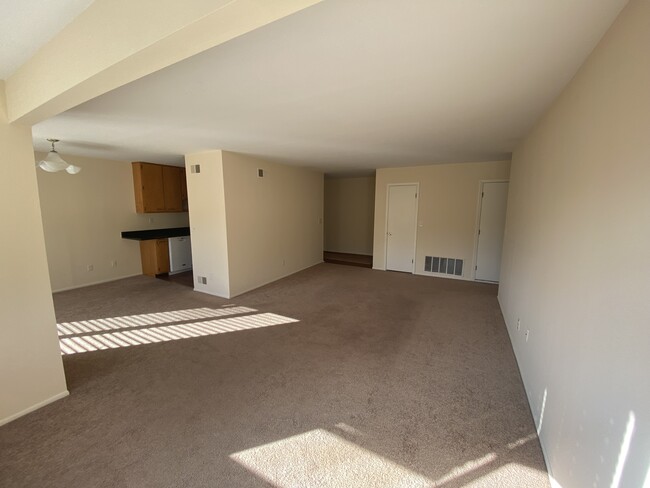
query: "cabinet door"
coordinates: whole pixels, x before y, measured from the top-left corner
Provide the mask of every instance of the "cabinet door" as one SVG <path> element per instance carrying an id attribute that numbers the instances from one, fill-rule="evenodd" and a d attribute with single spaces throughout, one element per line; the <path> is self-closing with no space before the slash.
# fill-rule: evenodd
<path id="1" fill-rule="evenodd" d="M 167 239 L 153 239 L 140 241 L 141 261 L 143 274 L 154 277 L 159 274 L 165 273 L 169 273 L 169 248 Z"/>
<path id="2" fill-rule="evenodd" d="M 162 170 L 164 201 L 164 207 L 166 212 L 179 212 L 183 210 L 182 205 L 182 193 L 181 176 L 182 168 L 171 166 L 161 166 Z"/>
<path id="3" fill-rule="evenodd" d="M 165 205 L 162 167 L 160 165 L 144 163 L 133 163 L 134 188 L 136 203 L 136 210 L 138 213 L 161 212 L 165 211 Z"/>
<path id="4" fill-rule="evenodd" d="M 157 275 L 157 257 L 156 240 L 144 240 L 140 242 L 140 249 L 141 255 L 142 271 L 144 275 L 153 276 Z"/>
<path id="5" fill-rule="evenodd" d="M 157 274 L 165 273 L 169 273 L 170 269 L 169 250 L 168 239 L 156 239 Z"/>

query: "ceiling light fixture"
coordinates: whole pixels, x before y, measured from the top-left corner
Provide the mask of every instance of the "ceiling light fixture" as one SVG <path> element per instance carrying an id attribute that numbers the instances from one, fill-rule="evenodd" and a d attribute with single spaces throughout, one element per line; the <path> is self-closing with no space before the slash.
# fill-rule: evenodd
<path id="1" fill-rule="evenodd" d="M 57 139 L 47 139 L 47 141 L 51 143 L 52 147 L 45 159 L 38 162 L 37 166 L 48 172 L 57 172 L 65 170 L 68 174 L 76 174 L 82 171 L 80 167 L 70 164 L 63 160 L 55 149 L 55 143 L 60 141 Z"/>

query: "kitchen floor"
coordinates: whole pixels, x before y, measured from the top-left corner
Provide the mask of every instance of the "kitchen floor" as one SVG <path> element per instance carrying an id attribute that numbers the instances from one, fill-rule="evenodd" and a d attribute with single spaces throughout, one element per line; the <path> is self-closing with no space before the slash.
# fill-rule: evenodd
<path id="1" fill-rule="evenodd" d="M 157 275 L 157 278 L 185 286 L 192 287 L 193 289 L 193 271 L 192 270 L 184 272 L 170 275 L 170 274 Z"/>

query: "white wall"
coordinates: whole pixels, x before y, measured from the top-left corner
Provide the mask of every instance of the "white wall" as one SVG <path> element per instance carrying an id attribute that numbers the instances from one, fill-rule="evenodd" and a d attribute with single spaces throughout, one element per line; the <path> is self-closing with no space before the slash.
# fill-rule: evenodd
<path id="1" fill-rule="evenodd" d="M 188 213 L 136 214 L 131 163 L 69 156 L 61 153 L 65 160 L 83 168 L 77 175 L 70 175 L 64 172 L 50 173 L 41 170 L 37 171 L 39 192 L 52 290 L 58 291 L 141 274 L 140 248 L 138 242 L 121 238 L 121 231 L 188 226 Z M 44 159 L 45 153 L 36 153 L 36 160 Z M 117 260 L 117 267 L 110 266 L 113 260 Z M 92 265 L 94 270 L 88 271 L 88 265 Z"/>
<path id="2" fill-rule="evenodd" d="M 429 165 L 414 167 L 377 169 L 376 179 L 373 268 L 385 270 L 385 259 L 387 200 L 387 185 L 394 183 L 419 183 L 418 221 L 415 270 L 415 274 L 446 276 L 435 273 L 424 272 L 425 256 L 439 256 L 465 260 L 462 279 L 473 280 L 475 244 L 476 237 L 480 181 L 485 180 L 507 180 L 509 176 L 510 161 L 504 161 Z"/>
<path id="3" fill-rule="evenodd" d="M 55 325 L 54 311 L 49 280 L 32 145 L 30 128 L 7 124 L 6 110 L 4 102 L 4 83 L 0 81 L 0 162 L 4 173 L 0 181 L 0 206 L 2 214 L 2 251 L 0 255 L 0 268 L 2 272 L 0 283 L 0 425 L 49 402 L 66 395 L 67 391 Z"/>
<path id="4" fill-rule="evenodd" d="M 373 238 L 375 195 L 375 176 L 355 177 L 326 178 L 324 184 L 324 247 L 325 251 L 368 255 L 372 255 L 373 247 Z"/>
<path id="5" fill-rule="evenodd" d="M 230 297 L 230 290 L 228 260 L 228 246 L 226 232 L 226 211 L 225 206 L 222 151 L 216 150 L 185 155 L 190 223 L 194 280 L 194 290 L 223 297 Z M 200 164 L 200 173 L 192 173 L 190 166 Z M 198 276 L 207 277 L 207 284 L 198 283 Z"/>
<path id="6" fill-rule="evenodd" d="M 323 174 L 312 170 L 270 162 L 240 154 L 223 151 L 223 161 L 228 249 L 228 259 L 230 275 L 230 296 L 235 296 L 319 263 L 323 261 Z M 264 178 L 259 178 L 257 174 L 258 167 L 264 170 Z"/>
<path id="7" fill-rule="evenodd" d="M 650 382 L 648 371 L 650 344 L 650 0 L 632 0 L 562 94 L 520 146 L 514 151 L 499 298 L 536 422 L 550 473 L 564 487 L 648 487 L 650 483 Z M 516 331 L 517 318 L 521 318 L 521 331 Z M 525 330 L 531 330 L 528 342 L 524 339 Z"/>

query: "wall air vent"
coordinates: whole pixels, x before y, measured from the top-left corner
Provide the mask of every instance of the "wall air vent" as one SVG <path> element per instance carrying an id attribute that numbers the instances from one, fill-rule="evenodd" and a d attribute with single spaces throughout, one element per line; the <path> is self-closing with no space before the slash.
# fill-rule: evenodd
<path id="1" fill-rule="evenodd" d="M 261 178 L 265 176 L 264 171 L 264 170 L 260 168 L 259 167 L 257 171 L 258 173 L 258 177 L 260 177 Z"/>
<path id="2" fill-rule="evenodd" d="M 200 173 L 200 165 L 198 164 L 194 165 L 192 165 L 190 166 L 191 170 L 191 173 Z"/>
<path id="3" fill-rule="evenodd" d="M 463 260 L 461 259 L 438 257 L 426 256 L 425 259 L 424 271 L 428 272 L 445 274 L 459 276 L 463 276 Z"/>

